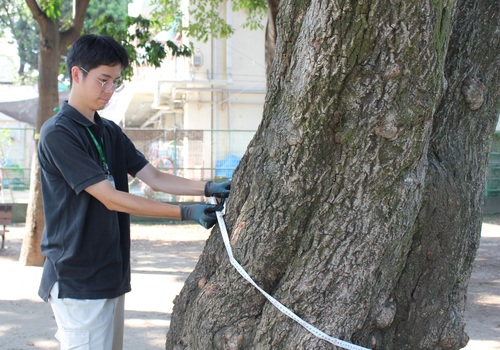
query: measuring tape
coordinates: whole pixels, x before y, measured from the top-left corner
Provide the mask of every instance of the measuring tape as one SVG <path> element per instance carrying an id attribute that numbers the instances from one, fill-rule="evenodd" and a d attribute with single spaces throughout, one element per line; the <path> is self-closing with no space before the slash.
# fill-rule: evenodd
<path id="1" fill-rule="evenodd" d="M 343 349 L 354 350 L 371 350 L 330 336 L 303 320 L 257 285 L 240 264 L 236 260 L 233 255 L 225 223 L 223 216 L 225 212 L 225 204 L 222 210 L 216 212 L 217 219 L 222 235 L 224 243 L 230 262 L 241 275 L 264 295 L 278 310 L 298 323 L 315 336 Z M 209 202 L 212 204 L 217 204 L 216 199 L 212 197 Z"/>

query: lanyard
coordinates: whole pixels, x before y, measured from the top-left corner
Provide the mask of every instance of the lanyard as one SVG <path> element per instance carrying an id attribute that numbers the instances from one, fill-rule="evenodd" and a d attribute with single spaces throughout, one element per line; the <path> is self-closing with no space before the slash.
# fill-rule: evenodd
<path id="1" fill-rule="evenodd" d="M 89 128 L 89 127 L 86 126 L 86 128 L 92 139 L 97 149 L 100 156 L 103 168 L 104 171 L 106 175 L 109 175 L 109 170 L 108 166 L 104 153 L 100 144 L 96 139 L 94 135 Z M 101 142 L 104 144 L 103 138 L 101 136 Z"/>

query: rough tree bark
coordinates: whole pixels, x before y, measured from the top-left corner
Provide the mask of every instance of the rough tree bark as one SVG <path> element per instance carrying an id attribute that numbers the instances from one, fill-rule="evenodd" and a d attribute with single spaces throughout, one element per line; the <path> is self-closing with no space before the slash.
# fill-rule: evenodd
<path id="1" fill-rule="evenodd" d="M 38 85 L 39 96 L 37 114 L 35 121 L 35 139 L 37 140 L 41 127 L 45 121 L 54 114 L 54 108 L 59 106 L 58 83 L 59 68 L 62 54 L 66 49 L 80 34 L 82 29 L 86 11 L 90 0 L 76 0 L 75 15 L 72 26 L 68 30 L 60 31 L 60 24 L 58 20 L 49 18 L 38 5 L 37 0 L 25 0 L 40 29 L 40 50 L 38 68 L 39 72 Z M 39 249 L 44 227 L 44 221 L 41 188 L 39 179 L 40 173 L 36 151 L 33 157 L 31 170 L 30 199 L 26 216 L 26 231 L 20 256 L 20 262 L 25 265 L 42 266 L 44 262 L 44 257 Z"/>
<path id="2" fill-rule="evenodd" d="M 277 33 L 276 28 L 276 21 L 279 10 L 279 6 L 280 0 L 267 0 L 268 8 L 268 18 L 266 26 L 265 35 L 265 56 L 266 74 L 268 77 L 271 69 L 272 62 L 274 58 L 276 46 L 276 37 Z"/>
<path id="3" fill-rule="evenodd" d="M 461 0 L 457 2 L 453 32 L 448 46 L 445 67 L 445 93 L 433 118 L 433 128 L 429 145 L 428 161 L 422 205 L 415 224 L 411 248 L 393 298 L 397 310 L 393 323 L 382 336 L 382 344 L 392 344 L 394 349 L 457 349 L 466 346 L 469 337 L 463 332 L 463 314 L 466 301 L 466 290 L 480 238 L 482 205 L 484 198 L 484 184 L 491 138 L 499 115 L 500 49 L 500 38 L 498 31 L 500 3 L 496 1 Z"/>
<path id="4" fill-rule="evenodd" d="M 484 180 L 490 141 L 499 111 L 499 65 L 498 2 L 475 0 L 355 1 L 314 0 L 302 2 L 282 1 L 278 18 L 278 40 L 262 122 L 236 172 L 226 217 L 235 256 L 259 285 L 307 321 L 329 334 L 373 349 L 459 349 L 467 343 L 463 320 L 467 284 L 479 239 Z M 237 274 L 227 258 L 218 229 L 214 230 L 196 267 L 176 299 L 166 349 L 333 349 L 332 345 L 318 339 L 278 311 Z"/>

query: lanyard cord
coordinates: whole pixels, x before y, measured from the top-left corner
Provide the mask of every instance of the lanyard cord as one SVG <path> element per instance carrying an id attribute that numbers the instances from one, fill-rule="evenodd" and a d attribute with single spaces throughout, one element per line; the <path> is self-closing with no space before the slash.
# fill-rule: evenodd
<path id="1" fill-rule="evenodd" d="M 106 174 L 109 174 L 109 170 L 106 158 L 105 157 L 103 150 L 100 144 L 97 140 L 94 135 L 91 131 L 88 126 L 85 126 L 93 141 L 97 149 L 100 156 L 103 168 Z M 101 136 L 101 142 L 104 144 L 103 138 Z"/>

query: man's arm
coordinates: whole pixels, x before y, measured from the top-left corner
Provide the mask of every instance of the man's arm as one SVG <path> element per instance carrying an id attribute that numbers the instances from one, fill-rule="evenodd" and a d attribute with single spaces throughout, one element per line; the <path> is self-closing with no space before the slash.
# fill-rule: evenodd
<path id="1" fill-rule="evenodd" d="M 162 172 L 158 170 L 151 164 L 147 164 L 144 168 L 139 171 L 136 176 L 155 191 L 159 191 L 175 195 L 183 195 L 204 196 L 205 192 L 205 186 L 206 182 L 192 180 Z"/>
<path id="2" fill-rule="evenodd" d="M 121 212 L 139 216 L 160 217 L 177 219 L 181 219 L 180 211 L 180 207 L 159 202 L 138 196 L 129 193 L 116 190 L 107 179 L 86 188 L 85 191 L 97 199 L 109 210 Z"/>
<path id="3" fill-rule="evenodd" d="M 168 174 L 160 171 L 150 164 L 148 164 L 137 173 L 137 177 L 147 184 L 154 190 L 176 195 L 185 195 L 204 196 L 209 197 L 214 196 L 218 198 L 226 198 L 229 196 L 231 184 L 231 180 L 220 183 L 191 180 L 181 177 Z"/>
<path id="4" fill-rule="evenodd" d="M 176 206 L 162 203 L 125 192 L 119 191 L 114 188 L 108 180 L 104 180 L 88 187 L 84 190 L 97 199 L 109 210 L 121 212 L 141 216 L 169 218 L 193 221 L 198 223 L 207 229 L 211 228 L 216 222 L 215 205 L 207 204 L 202 204 L 184 205 Z"/>

